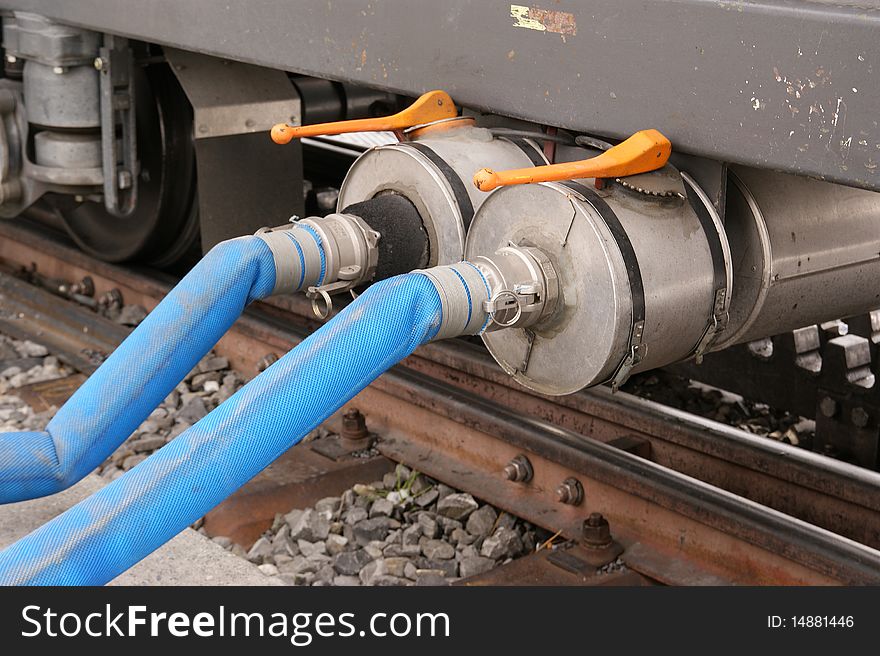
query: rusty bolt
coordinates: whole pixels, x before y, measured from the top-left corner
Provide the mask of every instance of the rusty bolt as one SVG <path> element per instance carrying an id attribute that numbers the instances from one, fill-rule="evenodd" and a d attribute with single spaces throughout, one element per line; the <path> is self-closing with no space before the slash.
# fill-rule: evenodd
<path id="1" fill-rule="evenodd" d="M 826 417 L 831 418 L 837 413 L 838 409 L 838 405 L 836 401 L 830 397 L 826 397 L 821 398 L 820 405 L 820 410 L 822 414 Z"/>
<path id="2" fill-rule="evenodd" d="M 503 471 L 505 478 L 510 481 L 517 482 L 529 482 L 533 476 L 533 468 L 528 458 L 524 455 L 520 454 L 511 460 L 505 467 Z"/>
<path id="3" fill-rule="evenodd" d="M 851 412 L 851 422 L 857 427 L 862 428 L 866 427 L 869 421 L 870 417 L 866 410 L 861 407 L 856 407 Z"/>
<path id="4" fill-rule="evenodd" d="M 343 413 L 342 430 L 341 436 L 346 440 L 362 440 L 368 437 L 369 433 L 367 429 L 364 415 L 357 408 L 351 408 Z"/>
<path id="5" fill-rule="evenodd" d="M 609 546 L 612 542 L 610 527 L 608 522 L 601 513 L 595 512 L 590 515 L 583 523 L 582 533 L 584 545 L 593 548 L 603 548 Z"/>
<path id="6" fill-rule="evenodd" d="M 103 294 L 98 301 L 100 306 L 105 307 L 122 307 L 124 299 L 118 288 L 113 288 Z"/>
<path id="7" fill-rule="evenodd" d="M 584 492 L 581 484 L 576 478 L 567 478 L 557 487 L 556 492 L 557 498 L 559 502 L 568 505 L 579 505 L 583 502 Z"/>
<path id="8" fill-rule="evenodd" d="M 279 357 L 276 353 L 270 352 L 262 357 L 256 364 L 256 368 L 258 372 L 262 372 L 266 370 L 271 365 L 278 361 Z"/>
<path id="9" fill-rule="evenodd" d="M 94 280 L 89 276 L 85 276 L 81 281 L 73 284 L 70 288 L 70 293 L 90 297 L 94 295 L 95 291 Z"/>

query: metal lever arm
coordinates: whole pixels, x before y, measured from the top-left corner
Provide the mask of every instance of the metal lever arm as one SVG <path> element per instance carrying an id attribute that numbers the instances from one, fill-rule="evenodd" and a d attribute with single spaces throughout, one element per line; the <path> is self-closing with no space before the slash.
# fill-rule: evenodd
<path id="1" fill-rule="evenodd" d="M 457 108 L 449 95 L 445 91 L 435 90 L 423 94 L 409 107 L 391 116 L 335 122 L 303 126 L 293 126 L 283 123 L 276 124 L 271 130 L 271 137 L 275 143 L 286 144 L 295 138 L 335 135 L 354 132 L 377 131 L 396 131 L 457 116 Z"/>
<path id="2" fill-rule="evenodd" d="M 485 192 L 491 191 L 498 187 L 503 186 L 585 178 L 614 178 L 649 172 L 664 167 L 671 153 L 671 142 L 657 130 L 650 129 L 637 132 L 624 141 L 599 155 L 590 159 L 529 168 L 496 172 L 486 168 L 480 169 L 474 176 L 473 180 L 476 187 Z"/>

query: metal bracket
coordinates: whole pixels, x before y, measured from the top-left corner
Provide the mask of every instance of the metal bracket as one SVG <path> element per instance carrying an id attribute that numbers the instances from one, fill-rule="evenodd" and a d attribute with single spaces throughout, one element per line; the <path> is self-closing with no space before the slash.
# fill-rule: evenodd
<path id="1" fill-rule="evenodd" d="M 715 291 L 715 298 L 713 306 L 713 313 L 709 320 L 706 330 L 697 345 L 694 352 L 695 360 L 697 364 L 701 364 L 706 350 L 714 341 L 717 336 L 726 329 L 729 321 L 729 313 L 725 310 L 727 297 L 726 288 L 721 288 Z"/>
<path id="2" fill-rule="evenodd" d="M 632 369 L 643 360 L 647 352 L 647 344 L 643 343 L 644 325 L 644 320 L 636 322 L 633 326 L 630 341 L 630 349 L 628 354 L 621 362 L 611 380 L 612 391 L 616 392 L 623 383 L 627 380 Z"/>
<path id="3" fill-rule="evenodd" d="M 130 215 L 135 209 L 137 200 L 138 176 L 135 103 L 133 77 L 133 56 L 126 39 L 108 34 L 104 36 L 104 44 L 99 50 L 99 56 L 93 64 L 100 73 L 100 100 L 104 204 L 108 212 L 121 218 Z M 121 140 L 117 139 L 117 125 L 121 125 Z"/>

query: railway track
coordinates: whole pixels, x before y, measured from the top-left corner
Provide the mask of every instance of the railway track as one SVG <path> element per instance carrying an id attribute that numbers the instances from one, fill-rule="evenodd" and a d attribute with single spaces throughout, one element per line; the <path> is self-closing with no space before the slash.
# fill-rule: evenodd
<path id="1" fill-rule="evenodd" d="M 518 387 L 478 347 L 464 341 L 425 346 L 361 393 L 353 402 L 364 410 L 371 430 L 379 434 L 379 452 L 579 543 L 554 560 L 547 553 L 505 571 L 516 581 L 543 571 L 587 583 L 600 547 L 584 519 L 598 511 L 608 520 L 615 542 L 625 549 L 622 558 L 637 579 L 669 583 L 880 583 L 880 475 L 624 394 L 597 389 L 561 398 L 541 397 Z M 60 241 L 17 224 L 0 224 L 0 258 L 8 271 L 33 265 L 45 277 L 73 280 L 91 276 L 97 296 L 115 287 L 127 301 L 152 309 L 172 285 L 174 280 L 97 262 Z M 3 276 L 3 330 L 38 331 L 84 373 L 95 367 L 95 354 L 110 351 L 125 333 L 79 305 L 36 293 L 28 284 Z M 262 303 L 248 310 L 216 348 L 238 370 L 253 376 L 265 354 L 284 352 L 300 341 L 315 324 L 304 298 Z M 320 461 L 313 445 L 300 445 L 273 467 L 272 475 L 260 475 L 206 518 L 206 526 L 236 521 L 248 507 L 253 531 L 311 485 L 318 489 L 317 477 L 304 476 L 294 463 L 309 458 Z M 528 459 L 533 474 L 527 482 L 513 482 L 500 474 L 506 465 L 521 455 Z M 561 482 L 577 478 L 585 496 L 579 505 L 563 503 L 556 494 Z M 356 472 L 341 458 L 332 475 L 345 481 Z"/>

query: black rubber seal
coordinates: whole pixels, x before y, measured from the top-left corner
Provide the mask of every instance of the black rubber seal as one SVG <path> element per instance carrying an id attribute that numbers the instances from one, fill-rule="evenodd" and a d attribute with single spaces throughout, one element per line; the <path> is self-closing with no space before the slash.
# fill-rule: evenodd
<path id="1" fill-rule="evenodd" d="M 409 142 L 401 145 L 413 148 L 427 157 L 442 174 L 446 179 L 450 185 L 459 208 L 465 230 L 469 228 L 474 215 L 474 208 L 470 198 L 463 182 L 456 172 L 452 169 L 446 161 L 430 148 L 418 142 Z"/>
<path id="2" fill-rule="evenodd" d="M 429 260 L 429 239 L 418 211 L 411 201 L 399 194 L 385 194 L 346 207 L 341 213 L 358 216 L 379 233 L 377 269 L 373 281 L 378 281 L 397 275 L 426 267 Z"/>

